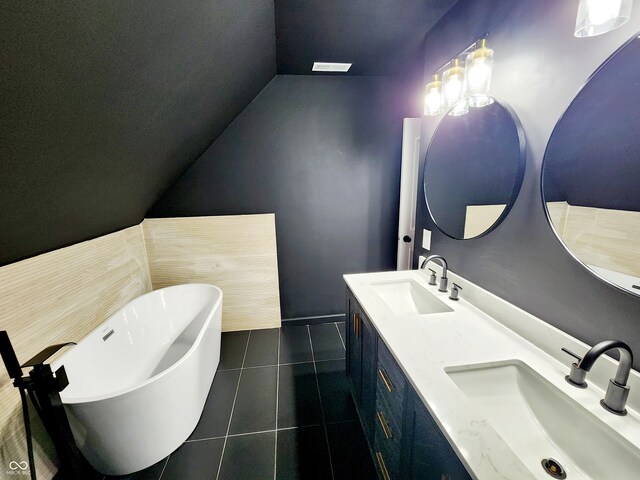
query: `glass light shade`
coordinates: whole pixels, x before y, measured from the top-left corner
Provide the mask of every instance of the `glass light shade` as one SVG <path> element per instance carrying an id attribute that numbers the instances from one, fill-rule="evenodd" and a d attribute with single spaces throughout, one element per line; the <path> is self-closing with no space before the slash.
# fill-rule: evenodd
<path id="1" fill-rule="evenodd" d="M 478 47 L 468 54 L 465 63 L 465 95 L 469 97 L 471 106 L 478 107 L 484 106 L 493 103 L 493 99 L 488 95 L 490 89 L 493 66 L 493 50 L 486 47 L 486 38 L 478 42 Z"/>
<path id="2" fill-rule="evenodd" d="M 469 107 L 470 103 L 468 98 L 461 100 L 453 107 L 448 114 L 450 116 L 461 116 L 467 114 L 469 111 Z"/>
<path id="3" fill-rule="evenodd" d="M 444 103 L 446 107 L 452 107 L 464 98 L 464 69 L 459 60 L 457 59 L 452 61 L 452 65 L 444 71 L 442 78 Z"/>
<path id="4" fill-rule="evenodd" d="M 579 37 L 588 37 L 600 35 L 606 33 L 619 27 L 626 23 L 630 18 L 633 0 L 580 0 L 577 17 L 574 36 Z"/>
<path id="5" fill-rule="evenodd" d="M 439 79 L 438 75 L 434 75 L 432 79 L 425 87 L 424 110 L 424 115 L 434 116 L 442 113 L 443 108 L 442 91 L 442 83 Z"/>

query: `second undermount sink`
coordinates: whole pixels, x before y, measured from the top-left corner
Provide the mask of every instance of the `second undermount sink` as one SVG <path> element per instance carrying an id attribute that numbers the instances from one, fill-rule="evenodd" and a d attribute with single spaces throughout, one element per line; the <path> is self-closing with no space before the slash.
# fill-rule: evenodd
<path id="1" fill-rule="evenodd" d="M 371 288 L 386 304 L 395 314 L 402 315 L 415 315 L 439 313 L 452 312 L 452 309 L 432 294 L 425 288 L 415 281 L 411 279 L 372 283 Z"/>
<path id="2" fill-rule="evenodd" d="M 613 429 L 521 361 L 511 361 L 500 364 L 470 365 L 445 369 L 447 374 L 477 409 L 481 411 L 489 423 L 536 477 L 543 480 L 553 478 L 604 480 L 637 478 L 640 471 L 640 451 Z M 549 475 L 542 463 L 550 457 L 557 461 L 565 472 L 566 477 Z M 622 421 L 637 422 L 634 418 L 627 416 Z M 546 468 L 555 467 L 548 463 Z"/>

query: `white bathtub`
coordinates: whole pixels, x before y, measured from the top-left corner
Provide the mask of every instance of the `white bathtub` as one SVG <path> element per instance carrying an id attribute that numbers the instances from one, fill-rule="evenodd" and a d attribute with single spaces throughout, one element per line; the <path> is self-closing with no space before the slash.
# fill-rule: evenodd
<path id="1" fill-rule="evenodd" d="M 112 316 L 56 362 L 54 368 L 64 364 L 70 384 L 61 394 L 78 448 L 97 471 L 107 475 L 124 475 L 143 469 L 161 460 L 181 445 L 196 427 L 219 362 L 221 331 L 222 292 L 216 286 L 201 284 L 186 284 L 158 290 L 135 299 Z"/>

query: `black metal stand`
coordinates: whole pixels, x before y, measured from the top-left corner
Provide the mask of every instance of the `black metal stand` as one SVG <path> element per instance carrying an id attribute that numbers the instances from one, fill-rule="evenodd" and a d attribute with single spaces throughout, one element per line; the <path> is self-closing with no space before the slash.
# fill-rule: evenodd
<path id="1" fill-rule="evenodd" d="M 0 331 L 0 353 L 10 377 L 14 380 L 13 385 L 20 389 L 23 400 L 23 409 L 27 409 L 24 392 L 27 392 L 42 422 L 56 449 L 60 462 L 60 467 L 55 480 L 89 480 L 103 477 L 93 470 L 81 454 L 75 443 L 59 392 L 63 391 L 69 383 L 64 366 L 60 367 L 54 374 L 49 364 L 44 363 L 49 357 L 62 348 L 72 343 L 67 343 L 50 346 L 22 365 L 19 363 L 6 331 Z M 27 441 L 32 479 L 36 479 L 31 448 L 31 439 L 28 412 L 25 412 L 25 428 L 27 432 Z M 32 368 L 27 377 L 23 376 L 22 368 Z"/>

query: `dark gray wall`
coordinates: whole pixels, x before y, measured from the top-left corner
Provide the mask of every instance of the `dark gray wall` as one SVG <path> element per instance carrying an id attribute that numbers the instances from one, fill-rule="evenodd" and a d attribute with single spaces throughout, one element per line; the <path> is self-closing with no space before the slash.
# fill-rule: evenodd
<path id="1" fill-rule="evenodd" d="M 57 2 L 4 2 L 0 19 L 0 216 L 0 265 L 136 224 L 163 191 L 194 161 L 272 78 L 276 70 L 274 8 L 273 0 L 190 0 L 182 3 L 169 0 L 103 1 L 88 0 Z"/>
<path id="2" fill-rule="evenodd" d="M 485 237 L 462 241 L 451 239 L 438 232 L 428 217 L 422 191 L 418 191 L 417 243 L 421 244 L 421 228 L 433 229 L 432 252 L 445 255 L 453 270 L 490 291 L 590 344 L 609 338 L 619 338 L 629 343 L 636 352 L 640 352 L 640 298 L 624 293 L 594 277 L 565 251 L 547 223 L 540 194 L 540 169 L 546 145 L 554 126 L 583 84 L 606 58 L 640 29 L 640 9 L 635 9 L 631 21 L 616 31 L 595 38 L 577 39 L 573 37 L 577 2 L 558 2 L 554 0 L 532 0 L 515 2 L 506 0 L 461 0 L 441 21 L 427 37 L 425 75 L 429 75 L 448 59 L 488 31 L 490 46 L 496 51 L 492 94 L 511 105 L 521 121 L 528 139 L 526 172 L 522 189 L 511 213 L 498 228 Z M 423 117 L 422 157 L 439 119 L 434 117 Z M 416 256 L 424 252 L 417 248 Z"/>
<path id="3" fill-rule="evenodd" d="M 341 277 L 344 273 L 395 269 L 402 127 L 402 119 L 408 109 L 407 93 L 396 80 L 380 77 L 278 76 L 256 98 L 149 212 L 149 216 L 173 216 L 214 215 L 275 212 L 282 312 L 283 319 L 343 313 L 344 285 Z"/>

